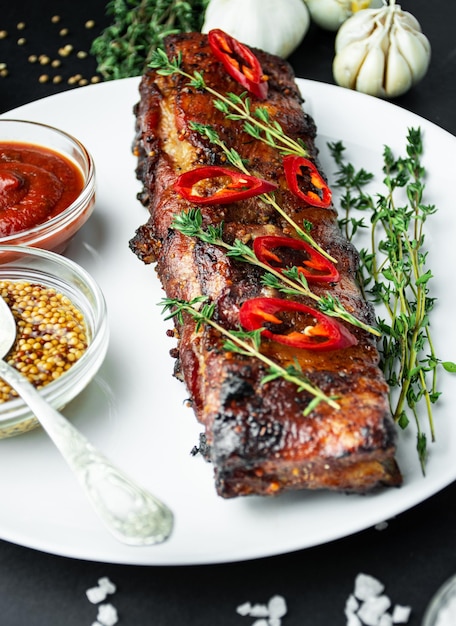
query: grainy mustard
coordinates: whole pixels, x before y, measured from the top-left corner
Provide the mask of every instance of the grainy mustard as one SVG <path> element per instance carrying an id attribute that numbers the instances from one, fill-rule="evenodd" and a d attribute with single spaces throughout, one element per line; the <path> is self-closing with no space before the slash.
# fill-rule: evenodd
<path id="1" fill-rule="evenodd" d="M 84 317 L 68 297 L 45 285 L 20 281 L 0 280 L 0 293 L 11 309 L 16 320 L 17 334 L 16 341 L 6 357 L 7 362 L 23 373 L 36 388 L 40 388 L 56 379 L 71 367 L 82 355 L 87 348 L 88 340 Z M 0 404 L 18 396 L 16 392 L 0 378 Z"/>

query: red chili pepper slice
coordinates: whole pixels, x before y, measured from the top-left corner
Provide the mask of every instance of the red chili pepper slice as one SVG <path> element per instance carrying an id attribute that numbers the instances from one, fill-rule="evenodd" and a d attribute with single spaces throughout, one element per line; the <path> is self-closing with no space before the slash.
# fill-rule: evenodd
<path id="1" fill-rule="evenodd" d="M 296 267 L 300 273 L 302 273 L 309 282 L 328 282 L 333 283 L 339 281 L 340 277 L 339 273 L 335 265 L 309 244 L 304 241 L 290 237 L 274 236 L 261 236 L 256 238 L 253 243 L 253 250 L 256 256 L 259 261 L 281 273 L 287 268 Z M 298 250 L 298 254 L 292 252 Z"/>
<path id="2" fill-rule="evenodd" d="M 211 49 L 215 57 L 221 61 L 229 74 L 240 84 L 260 99 L 265 99 L 268 91 L 268 86 L 267 79 L 257 58 L 249 48 L 231 36 L 220 29 L 214 29 L 208 32 L 208 41 Z"/>
<path id="3" fill-rule="evenodd" d="M 349 347 L 357 344 L 357 339 L 341 323 L 306 305 L 293 301 L 276 298 L 259 297 L 244 302 L 240 309 L 240 322 L 245 330 L 252 331 L 262 328 L 262 336 L 282 344 L 302 349 L 324 351 L 335 350 Z M 298 319 L 302 327 L 302 331 L 294 330 Z"/>
<path id="4" fill-rule="evenodd" d="M 287 183 L 291 192 L 311 205 L 317 207 L 326 208 L 330 206 L 332 196 L 331 191 L 320 173 L 313 162 L 303 157 L 295 155 L 290 155 L 283 158 L 283 165 Z M 303 176 L 302 171 L 304 169 L 308 170 L 311 185 L 311 189 L 304 191 L 300 185 L 300 179 Z"/>
<path id="5" fill-rule="evenodd" d="M 212 204 L 226 204 L 271 191 L 277 187 L 274 183 L 234 170 L 220 166 L 205 166 L 191 170 L 180 175 L 174 185 L 174 189 L 185 199 L 194 203 L 203 205 Z"/>

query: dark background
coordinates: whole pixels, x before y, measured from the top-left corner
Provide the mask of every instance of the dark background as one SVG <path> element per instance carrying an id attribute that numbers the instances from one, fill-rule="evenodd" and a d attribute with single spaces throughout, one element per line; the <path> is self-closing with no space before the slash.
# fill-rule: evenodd
<path id="1" fill-rule="evenodd" d="M 199 625 L 235 626 L 253 624 L 254 618 L 237 616 L 235 608 L 245 601 L 264 603 L 274 594 L 282 594 L 287 600 L 288 614 L 282 621 L 288 626 L 333 626 L 345 624 L 344 606 L 359 571 L 372 574 L 382 581 L 392 602 L 413 607 L 409 626 L 418 626 L 431 596 L 448 577 L 456 572 L 456 488 L 454 484 L 423 503 L 389 522 L 385 530 L 369 529 L 356 535 L 321 546 L 286 555 L 239 563 L 189 567 L 128 566 L 86 562 L 46 554 L 0 541 L 0 625 L 8 626 L 90 625 L 96 620 L 97 608 L 86 600 L 85 590 L 97 584 L 98 577 L 107 576 L 117 585 L 118 593 L 108 598 L 118 609 L 121 624 L 162 626 Z M 93 57 L 78 58 L 77 51 L 87 52 L 93 39 L 109 21 L 105 14 L 105 3 L 98 0 L 71 2 L 55 0 L 30 0 L 1 6 L 0 31 L 8 31 L 8 37 L 0 39 L 0 100 L 0 113 L 25 103 L 90 81 L 97 75 Z M 431 42 L 433 53 L 430 69 L 423 81 L 395 103 L 428 119 L 456 135 L 456 37 L 454 33 L 456 6 L 452 0 L 404 0 L 401 6 L 415 15 Z M 289 59 L 299 77 L 333 83 L 331 68 L 335 35 L 312 26 L 302 45 Z M 47 54 L 51 59 L 58 58 L 58 49 L 70 43 L 75 51 L 67 57 L 61 57 L 62 65 L 57 68 L 30 62 L 30 55 Z M 52 15 L 61 16 L 58 25 L 51 22 Z M 87 20 L 94 20 L 95 26 L 90 29 L 86 27 Z M 42 74 L 50 76 L 48 82 L 39 82 Z M 61 83 L 53 83 L 54 76 L 62 76 Z M 447 187 L 452 194 L 452 180 Z M 68 27 L 68 34 L 59 32 Z M 25 29 L 17 28 L 22 21 Z"/>

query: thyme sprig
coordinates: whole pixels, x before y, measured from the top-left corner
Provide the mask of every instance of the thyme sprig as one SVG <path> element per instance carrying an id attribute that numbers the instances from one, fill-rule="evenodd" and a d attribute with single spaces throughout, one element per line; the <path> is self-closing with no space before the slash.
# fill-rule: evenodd
<path id="1" fill-rule="evenodd" d="M 303 222 L 303 229 L 287 214 L 276 200 L 274 193 L 266 193 L 259 196 L 263 202 L 274 208 L 285 221 L 295 230 L 299 237 L 308 243 L 317 250 L 324 256 L 333 262 L 337 262 L 332 256 L 319 245 L 309 233 L 312 227 L 311 223 L 305 220 Z M 246 165 L 246 162 L 234 148 L 229 148 L 220 138 L 218 134 L 212 126 L 194 122 L 189 122 L 189 128 L 206 137 L 212 143 L 220 147 L 225 155 L 229 163 L 247 175 L 251 174 Z"/>
<path id="2" fill-rule="evenodd" d="M 182 324 L 184 313 L 189 314 L 196 322 L 196 332 L 200 331 L 203 325 L 209 325 L 224 337 L 224 349 L 244 356 L 256 358 L 268 367 L 266 375 L 261 380 L 262 385 L 280 378 L 295 385 L 298 393 L 303 392 L 310 394 L 312 399 L 303 411 L 303 415 L 308 416 L 321 401 L 329 404 L 332 408 L 337 410 L 340 408 L 335 398 L 327 396 L 322 390 L 315 386 L 304 376 L 298 364 L 284 368 L 260 352 L 261 336 L 261 329 L 251 332 L 247 332 L 240 330 L 228 330 L 214 320 L 215 304 L 208 302 L 207 296 L 200 296 L 189 301 L 166 298 L 160 303 L 163 308 L 163 312 L 168 314 L 165 319 L 176 317 Z"/>
<path id="3" fill-rule="evenodd" d="M 437 372 L 439 364 L 449 371 L 455 371 L 455 363 L 443 362 L 437 358 L 431 334 L 430 317 L 436 300 L 430 296 L 431 270 L 427 268 L 428 252 L 424 249 L 425 237 L 424 229 L 427 219 L 436 212 L 435 206 L 424 203 L 425 170 L 421 162 L 423 146 L 420 128 L 407 130 L 406 157 L 395 157 L 391 149 L 386 146 L 383 153 L 383 167 L 385 192 L 374 197 L 364 188 L 374 177 L 363 169 L 357 171 L 344 157 L 345 148 L 341 142 L 329 144 L 330 151 L 339 168 L 335 185 L 343 189 L 341 203 L 346 212 L 342 224 L 349 239 L 353 239 L 361 228 L 367 228 L 365 218 L 352 217 L 352 210 L 366 211 L 370 222 L 370 248 L 361 249 L 360 275 L 365 291 L 373 302 L 382 305 L 389 319 L 378 319 L 383 338 L 380 347 L 382 368 L 390 388 L 397 392 L 390 394 L 391 409 L 395 419 L 401 428 L 406 428 L 412 416 L 417 428 L 417 452 L 424 472 L 428 451 L 426 435 L 421 426 L 420 414 L 424 405 L 432 441 L 436 440 L 432 407 L 440 396 L 437 385 Z"/>
<path id="4" fill-rule="evenodd" d="M 305 157 L 309 156 L 304 142 L 299 138 L 295 140 L 287 135 L 277 121 L 271 119 L 268 108 L 256 105 L 253 109 L 251 101 L 246 91 L 239 95 L 231 92 L 223 94 L 209 86 L 205 81 L 202 72 L 194 71 L 193 75 L 182 69 L 182 56 L 179 54 L 170 60 L 165 51 L 158 47 L 151 56 L 149 66 L 162 75 L 167 76 L 174 74 L 179 74 L 189 80 L 189 86 L 199 90 L 205 90 L 214 97 L 213 106 L 225 115 L 226 119 L 243 122 L 243 130 L 252 137 L 276 149 L 284 156 L 292 154 Z"/>
<path id="5" fill-rule="evenodd" d="M 376 329 L 358 319 L 346 310 L 337 298 L 328 293 L 323 297 L 312 292 L 304 275 L 295 267 L 288 268 L 282 273 L 261 262 L 250 247 L 237 238 L 232 245 L 223 240 L 223 223 L 216 225 L 208 225 L 205 230 L 202 225 L 203 221 L 201 211 L 197 208 L 192 208 L 187 212 L 183 211 L 173 219 L 171 227 L 187 236 L 195 237 L 209 244 L 224 248 L 228 256 L 242 262 L 246 262 L 261 268 L 265 273 L 262 278 L 263 284 L 284 294 L 295 296 L 305 296 L 315 301 L 322 312 L 330 316 L 342 319 L 350 324 L 380 337 L 380 332 Z"/>
<path id="6" fill-rule="evenodd" d="M 209 0 L 110 0 L 106 5 L 106 14 L 112 18 L 112 22 L 92 41 L 91 52 L 96 58 L 98 71 L 106 81 L 140 75 L 147 66 L 153 50 L 162 45 L 165 37 L 171 34 L 201 30 L 206 8 Z"/>

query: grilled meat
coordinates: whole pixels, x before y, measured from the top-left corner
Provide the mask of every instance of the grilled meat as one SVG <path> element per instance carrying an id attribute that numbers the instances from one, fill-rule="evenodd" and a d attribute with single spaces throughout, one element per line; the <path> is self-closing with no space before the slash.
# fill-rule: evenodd
<path id="1" fill-rule="evenodd" d="M 198 330 L 192 317 L 184 315 L 183 323 L 175 318 L 178 356 L 175 371 L 186 383 L 197 419 L 204 427 L 204 452 L 213 464 L 217 493 L 225 498 L 251 494 L 271 495 L 294 489 L 325 489 L 362 493 L 383 485 L 398 486 L 402 479 L 395 460 L 395 427 L 389 410 L 387 385 L 378 366 L 379 357 L 373 336 L 367 331 L 350 326 L 358 345 L 326 352 L 294 349 L 266 339 L 261 342 L 261 351 L 283 367 L 299 365 L 306 378 L 329 396 L 337 398 L 338 410 L 321 401 L 306 417 L 302 414 L 313 397 L 282 378 L 262 384 L 268 368 L 256 358 L 225 351 L 221 335 L 207 324 Z M 205 90 L 193 88 L 182 75 L 163 76 L 150 69 L 141 80 L 139 101 L 135 108 L 136 128 L 134 151 L 138 158 L 137 175 L 144 185 L 140 199 L 151 215 L 130 242 L 130 247 L 144 263 L 154 263 L 167 297 L 187 301 L 204 294 L 215 306 L 215 320 L 226 329 L 239 329 L 239 306 L 248 299 L 263 296 L 284 297 L 265 288 L 261 281 L 262 270 L 227 256 L 224 249 L 184 235 L 170 227 L 175 217 L 192 205 L 174 192 L 173 185 L 181 173 L 203 165 L 227 165 L 223 151 L 189 126 L 190 121 L 211 125 L 228 148 L 235 148 L 256 176 L 277 183 L 276 200 L 300 227 L 305 220 L 312 224 L 312 237 L 336 260 L 341 280 L 331 285 L 316 284 L 312 290 L 321 296 L 329 291 L 357 318 L 369 324 L 375 322 L 372 308 L 363 299 L 354 277 L 358 264 L 356 249 L 340 234 L 335 208 L 313 208 L 290 193 L 283 176 L 282 158 L 278 151 L 244 132 L 239 121 L 229 119 L 213 105 L 213 97 Z M 311 159 L 318 165 L 318 154 L 315 146 L 316 124 L 303 110 L 301 97 L 289 65 L 280 58 L 255 50 L 269 83 L 268 99 L 257 103 L 252 97 L 252 106 L 264 106 L 290 137 L 303 139 Z M 201 206 L 204 225 L 223 225 L 225 242 L 240 240 L 249 245 L 257 235 L 295 235 L 289 223 L 271 207 L 256 197 L 225 205 Z M 205 35 L 194 33 L 169 36 L 165 45 L 169 58 L 182 54 L 182 67 L 188 74 L 203 71 L 206 84 L 220 93 L 242 93 L 243 88 L 230 78 L 212 54 Z"/>

